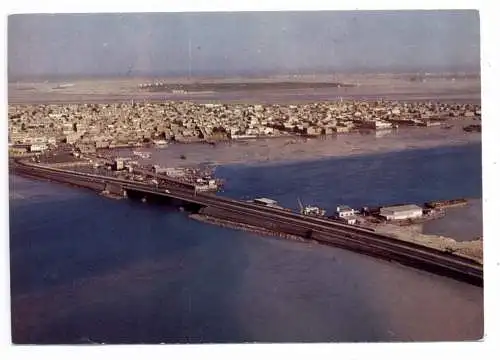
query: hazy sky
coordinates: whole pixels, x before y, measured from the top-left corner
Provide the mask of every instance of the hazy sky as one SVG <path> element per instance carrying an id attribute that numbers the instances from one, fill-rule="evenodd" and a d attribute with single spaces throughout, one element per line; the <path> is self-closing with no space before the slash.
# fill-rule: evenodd
<path id="1" fill-rule="evenodd" d="M 230 75 L 252 71 L 291 72 L 303 70 L 389 70 L 479 69 L 479 14 L 475 11 L 426 11 L 324 12 L 185 13 L 44 15 L 12 15 L 8 21 L 8 60 L 9 76 L 71 74 L 80 75 L 97 74 L 138 75 L 142 73 L 171 74 L 187 74 L 189 70 L 189 43 L 191 38 L 191 68 L 193 74 L 223 74 Z"/>

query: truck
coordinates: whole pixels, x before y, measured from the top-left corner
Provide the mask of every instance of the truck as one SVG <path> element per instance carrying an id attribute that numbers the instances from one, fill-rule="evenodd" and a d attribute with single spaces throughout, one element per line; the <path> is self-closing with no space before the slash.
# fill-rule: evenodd
<path id="1" fill-rule="evenodd" d="M 301 198 L 297 198 L 300 210 L 301 215 L 312 216 L 318 216 L 322 217 L 325 216 L 326 212 L 325 210 L 320 208 L 317 206 L 308 205 L 304 206 L 303 205 L 300 199 Z"/>

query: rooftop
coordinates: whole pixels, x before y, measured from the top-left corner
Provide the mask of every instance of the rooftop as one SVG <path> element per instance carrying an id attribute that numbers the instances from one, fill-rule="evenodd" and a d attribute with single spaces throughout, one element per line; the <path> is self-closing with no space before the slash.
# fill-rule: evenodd
<path id="1" fill-rule="evenodd" d="M 413 204 L 408 204 L 410 205 L 404 205 L 385 207 L 383 207 L 379 210 L 384 211 L 393 212 L 412 211 L 418 211 L 422 210 L 422 208 L 418 206 Z"/>
<path id="2" fill-rule="evenodd" d="M 350 206 L 346 205 L 338 205 L 337 207 L 337 211 L 351 211 L 353 210 Z"/>
<path id="3" fill-rule="evenodd" d="M 270 204 L 277 204 L 277 201 L 275 200 L 270 199 L 266 198 L 257 198 L 253 200 L 256 202 L 258 202 Z"/>

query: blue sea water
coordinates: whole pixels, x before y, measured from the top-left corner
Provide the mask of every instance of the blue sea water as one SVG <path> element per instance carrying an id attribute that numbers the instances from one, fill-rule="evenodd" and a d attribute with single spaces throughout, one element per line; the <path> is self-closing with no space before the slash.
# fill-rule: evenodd
<path id="1" fill-rule="evenodd" d="M 376 341 L 428 341 L 477 339 L 483 336 L 483 293 L 481 288 L 336 248 L 286 241 L 200 223 L 173 209 L 126 201 L 113 201 L 84 190 L 10 175 L 10 236 L 12 334 L 14 343 L 89 343 L 312 342 Z M 297 196 L 305 203 L 315 203 L 332 211 L 337 204 L 344 203 L 354 206 L 407 202 L 419 203 L 438 198 L 481 197 L 481 145 L 420 150 L 298 163 L 252 166 L 237 165 L 218 168 L 218 175 L 226 179 L 225 195 L 238 198 L 271 197 L 291 208 L 297 208 Z"/>
<path id="2" fill-rule="evenodd" d="M 461 198 L 481 198 L 481 144 L 474 145 L 435 148 L 423 150 L 412 150 L 371 155 L 356 156 L 334 159 L 325 159 L 300 163 L 288 163 L 272 166 L 251 166 L 239 165 L 221 168 L 218 172 L 218 176 L 229 179 L 224 190 L 227 196 L 239 198 L 252 198 L 256 196 L 268 196 L 277 200 L 286 207 L 298 209 L 297 196 L 304 202 L 317 204 L 332 212 L 338 204 L 347 204 L 355 207 L 383 205 L 401 203 L 421 203 L 431 200 Z"/>

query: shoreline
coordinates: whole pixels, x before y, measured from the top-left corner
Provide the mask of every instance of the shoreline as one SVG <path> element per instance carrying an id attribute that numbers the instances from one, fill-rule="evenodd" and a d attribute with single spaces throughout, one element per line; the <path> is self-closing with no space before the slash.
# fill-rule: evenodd
<path id="1" fill-rule="evenodd" d="M 392 236 L 402 242 L 417 244 L 429 248 L 438 250 L 444 253 L 453 253 L 465 259 L 472 260 L 479 264 L 483 265 L 483 240 L 472 240 L 464 242 L 458 242 L 451 238 L 443 236 L 427 234 L 423 234 L 395 226 L 390 227 L 386 227 L 376 228 L 374 232 L 385 235 Z M 301 243 L 308 244 L 332 246 L 320 242 L 316 240 L 308 239 L 300 236 L 287 234 L 282 232 L 269 230 L 251 225 L 247 225 L 217 217 L 209 214 L 191 214 L 187 216 L 193 220 L 225 228 L 248 232 L 260 236 L 278 238 Z"/>
<path id="2" fill-rule="evenodd" d="M 390 224 L 388 224 L 375 227 L 375 232 L 394 237 L 404 242 L 415 243 L 442 251 L 443 252 L 450 252 L 460 256 L 477 262 L 483 265 L 483 239 L 473 239 L 466 241 L 458 241 L 450 237 L 436 234 L 426 233 L 425 234 L 417 230 Z"/>
<path id="3" fill-rule="evenodd" d="M 245 231 L 259 236 L 280 238 L 288 240 L 305 244 L 316 244 L 318 241 L 308 240 L 302 237 L 284 233 L 280 232 L 275 232 L 251 225 L 247 225 L 227 220 L 213 216 L 202 214 L 195 213 L 187 215 L 190 219 L 212 225 L 234 230 Z"/>
<path id="4" fill-rule="evenodd" d="M 384 155 L 385 154 L 397 154 L 397 153 L 415 150 L 428 150 L 440 148 L 452 148 L 472 145 L 481 143 L 481 140 L 464 143 L 438 144 L 430 146 L 414 147 L 393 149 L 375 150 L 371 152 L 369 151 L 356 153 L 337 155 L 333 155 L 313 156 L 302 159 L 265 160 L 248 161 L 244 163 L 235 161 L 236 162 L 224 163 L 212 163 L 216 166 L 231 166 L 242 165 L 248 167 L 267 167 L 283 165 L 288 165 L 307 162 L 313 162 L 326 161 L 332 159 L 345 159 L 368 156 Z"/>
<path id="5" fill-rule="evenodd" d="M 131 157 L 134 150 L 142 150 L 151 152 L 151 158 L 138 160 L 145 165 L 151 165 L 155 164 L 171 167 L 196 167 L 206 163 L 215 166 L 233 166 L 238 165 L 266 167 L 301 162 L 318 161 L 336 158 L 349 158 L 354 156 L 377 155 L 404 151 L 434 149 L 432 148 L 464 146 L 482 143 L 481 133 L 470 133 L 462 130 L 463 121 L 457 121 L 453 129 L 431 128 L 409 128 L 393 130 L 385 133 L 379 133 L 361 134 L 357 133 L 336 135 L 326 138 L 314 138 L 282 137 L 249 139 L 225 142 L 220 142 L 215 145 L 201 142 L 191 143 L 174 143 L 165 148 L 105 149 L 104 153 L 114 156 L 120 156 Z"/>

